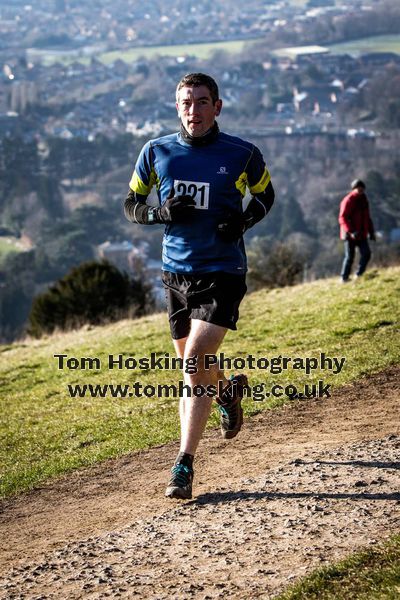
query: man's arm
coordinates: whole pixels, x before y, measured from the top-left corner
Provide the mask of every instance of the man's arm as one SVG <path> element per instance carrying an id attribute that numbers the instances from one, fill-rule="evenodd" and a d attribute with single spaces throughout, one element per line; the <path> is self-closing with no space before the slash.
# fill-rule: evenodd
<path id="1" fill-rule="evenodd" d="M 253 196 L 248 206 L 243 214 L 245 228 L 244 231 L 252 227 L 266 216 L 272 207 L 274 202 L 275 194 L 271 181 L 270 180 L 264 191 Z"/>
<path id="2" fill-rule="evenodd" d="M 149 224 L 160 223 L 160 221 L 156 220 L 156 213 L 157 209 L 146 204 L 147 196 L 139 194 L 130 189 L 124 203 L 124 209 L 125 217 L 130 221 L 134 223 L 145 224 Z"/>
<path id="3" fill-rule="evenodd" d="M 218 232 L 223 239 L 228 242 L 234 241 L 241 237 L 246 231 L 264 218 L 268 213 L 274 202 L 275 193 L 271 182 L 270 181 L 264 191 L 260 192 L 253 196 L 247 208 L 243 214 L 237 214 L 231 215 L 218 225 Z"/>
<path id="4" fill-rule="evenodd" d="M 353 233 L 355 233 L 353 230 L 354 228 L 352 223 L 353 205 L 350 198 L 347 195 L 342 201 L 340 207 L 339 217 L 338 219 L 339 223 L 349 238 L 351 238 Z"/>
<path id="5" fill-rule="evenodd" d="M 136 162 L 134 170 L 129 185 L 129 192 L 124 203 L 124 212 L 127 219 L 133 223 L 148 224 L 152 224 L 157 222 L 156 217 L 155 207 L 148 206 L 146 203 L 147 198 L 157 180 L 157 176 L 154 167 L 154 161 L 153 150 L 151 142 L 147 142 L 143 147 Z"/>
<path id="6" fill-rule="evenodd" d="M 195 201 L 190 195 L 176 196 L 173 187 L 166 201 L 161 207 L 153 207 L 146 204 L 147 196 L 139 194 L 131 189 L 124 203 L 124 212 L 127 219 L 132 222 L 146 225 L 157 224 L 162 224 L 176 222 L 183 222 L 193 215 L 193 211 L 195 207 Z"/>
<path id="7" fill-rule="evenodd" d="M 175 196 L 175 192 L 172 186 L 166 201 L 159 207 L 153 207 L 146 204 L 146 200 L 157 180 L 157 174 L 154 167 L 154 158 L 152 145 L 149 141 L 142 149 L 136 163 L 135 168 L 129 186 L 130 189 L 124 203 L 124 212 L 127 219 L 134 223 L 149 225 L 152 224 L 162 224 L 176 222 L 181 222 L 187 219 L 192 213 L 195 203 L 191 196 Z"/>
<path id="8" fill-rule="evenodd" d="M 228 242 L 234 241 L 241 237 L 244 233 L 267 215 L 271 208 L 274 202 L 275 194 L 271 181 L 270 175 L 261 153 L 257 147 L 253 147 L 253 150 L 246 166 L 243 179 L 246 183 L 252 195 L 252 199 L 243 214 L 234 214 L 228 215 L 224 221 L 218 225 L 218 232 L 223 239 Z M 244 183 L 242 194 L 244 195 L 246 186 Z"/>
<path id="9" fill-rule="evenodd" d="M 245 227 L 244 231 L 253 226 L 268 214 L 274 202 L 275 193 L 271 181 L 270 174 L 260 150 L 254 145 L 251 157 L 246 167 L 247 184 L 251 194 L 252 198 L 248 206 L 243 215 L 244 219 Z"/>

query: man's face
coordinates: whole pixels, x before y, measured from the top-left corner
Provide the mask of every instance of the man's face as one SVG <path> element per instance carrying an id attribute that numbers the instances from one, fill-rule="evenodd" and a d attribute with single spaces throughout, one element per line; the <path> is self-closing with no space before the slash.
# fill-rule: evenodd
<path id="1" fill-rule="evenodd" d="M 220 113 L 222 106 L 222 100 L 217 100 L 214 105 L 211 97 L 210 92 L 206 86 L 202 85 L 197 87 L 184 87 L 179 90 L 178 95 L 178 99 L 176 106 L 178 113 L 184 127 L 189 134 L 194 137 L 198 137 L 203 135 L 213 126 L 215 119 Z"/>

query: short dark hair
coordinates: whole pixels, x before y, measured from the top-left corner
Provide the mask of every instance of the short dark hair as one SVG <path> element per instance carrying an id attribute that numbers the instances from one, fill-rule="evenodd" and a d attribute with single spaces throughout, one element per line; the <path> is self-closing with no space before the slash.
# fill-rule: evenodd
<path id="1" fill-rule="evenodd" d="M 211 98 L 214 104 L 219 98 L 219 91 L 218 86 L 214 79 L 208 75 L 201 73 L 189 73 L 184 76 L 179 82 L 176 89 L 176 93 L 178 98 L 178 93 L 181 88 L 186 87 L 198 87 L 203 85 L 207 87 L 210 93 Z"/>
<path id="2" fill-rule="evenodd" d="M 365 189 L 366 187 L 365 183 L 361 180 L 359 179 L 354 179 L 351 183 L 351 189 L 355 189 L 359 187 Z"/>

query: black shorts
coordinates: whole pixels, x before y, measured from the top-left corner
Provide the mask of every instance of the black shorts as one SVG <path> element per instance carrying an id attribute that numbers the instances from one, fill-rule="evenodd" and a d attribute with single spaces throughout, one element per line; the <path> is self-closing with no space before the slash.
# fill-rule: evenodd
<path id="1" fill-rule="evenodd" d="M 236 323 L 239 317 L 239 305 L 247 290 L 244 274 L 237 275 L 223 272 L 214 272 L 202 274 L 182 274 L 163 271 L 162 276 L 166 297 L 172 339 L 181 339 L 189 335 L 191 325 L 190 319 L 198 319 L 230 329 L 236 330 Z"/>

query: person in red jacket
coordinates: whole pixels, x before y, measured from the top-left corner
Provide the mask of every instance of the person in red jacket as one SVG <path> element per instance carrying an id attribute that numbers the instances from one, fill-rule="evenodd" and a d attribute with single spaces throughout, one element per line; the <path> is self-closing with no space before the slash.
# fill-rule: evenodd
<path id="1" fill-rule="evenodd" d="M 352 191 L 343 198 L 340 205 L 339 221 L 340 227 L 340 236 L 345 245 L 345 256 L 343 262 L 341 273 L 342 282 L 348 282 L 354 259 L 356 246 L 359 248 L 360 256 L 356 277 L 362 276 L 370 259 L 371 255 L 368 239 L 375 240 L 374 226 L 370 216 L 368 200 L 365 193 L 366 186 L 363 181 L 356 179 L 351 184 Z"/>

